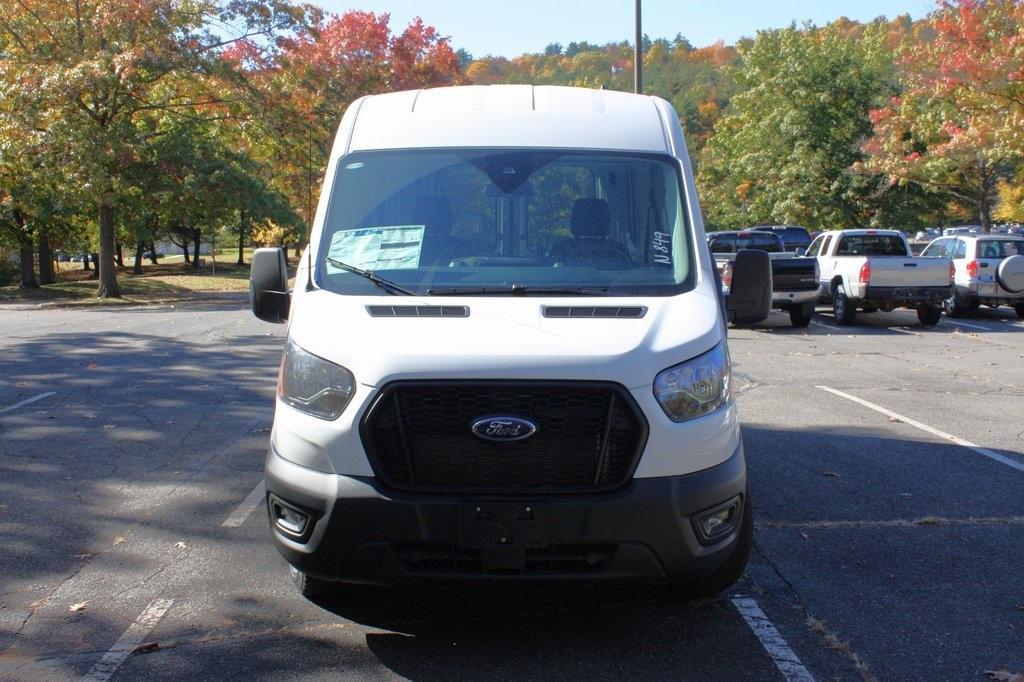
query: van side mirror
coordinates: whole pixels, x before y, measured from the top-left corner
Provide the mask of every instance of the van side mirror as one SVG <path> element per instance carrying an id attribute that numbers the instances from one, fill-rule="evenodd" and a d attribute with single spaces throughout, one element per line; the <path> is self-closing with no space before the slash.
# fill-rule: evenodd
<path id="1" fill-rule="evenodd" d="M 286 256 L 283 248 L 259 248 L 254 251 L 251 260 L 250 283 L 250 301 L 253 314 L 261 320 L 273 323 L 282 323 L 287 320 L 290 306 L 290 296 L 287 285 L 288 277 Z"/>
<path id="2" fill-rule="evenodd" d="M 733 266 L 732 281 L 726 305 L 728 321 L 738 324 L 752 324 L 760 322 L 767 318 L 770 312 L 772 303 L 772 278 L 771 261 L 767 252 L 758 250 L 744 249 L 737 253 Z"/>

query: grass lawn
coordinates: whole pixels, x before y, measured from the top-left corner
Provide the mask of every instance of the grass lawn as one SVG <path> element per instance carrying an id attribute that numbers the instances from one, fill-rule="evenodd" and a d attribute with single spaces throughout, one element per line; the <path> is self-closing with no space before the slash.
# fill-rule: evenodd
<path id="1" fill-rule="evenodd" d="M 172 298 L 187 297 L 212 292 L 247 291 L 249 284 L 249 265 L 239 266 L 234 264 L 234 260 L 221 262 L 219 255 L 215 275 L 212 274 L 212 259 L 206 255 L 205 268 L 198 272 L 183 264 L 179 255 L 177 263 L 166 257 L 157 265 L 144 262 L 142 275 L 133 275 L 130 267 L 118 269 L 118 280 L 124 300 L 96 298 L 97 281 L 90 278 L 92 272 L 83 270 L 79 263 L 61 263 L 61 270 L 57 275 L 58 282 L 35 289 L 22 289 L 16 285 L 0 287 L 0 301 L 55 301 L 79 304 L 102 304 L 135 303 Z"/>

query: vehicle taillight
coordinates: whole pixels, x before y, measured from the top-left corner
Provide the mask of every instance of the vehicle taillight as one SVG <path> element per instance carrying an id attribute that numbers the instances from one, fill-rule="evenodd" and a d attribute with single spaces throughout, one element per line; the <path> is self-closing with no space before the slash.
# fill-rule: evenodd
<path id="1" fill-rule="evenodd" d="M 723 289 L 727 290 L 731 290 L 732 270 L 732 263 L 726 263 L 723 268 L 721 274 L 721 278 Z"/>
<path id="2" fill-rule="evenodd" d="M 955 279 L 955 266 L 953 262 L 954 261 L 950 261 L 949 266 L 949 280 L 952 285 Z"/>
<path id="3" fill-rule="evenodd" d="M 979 277 L 980 265 L 977 260 L 973 260 L 967 263 L 966 268 L 969 277 L 973 279 Z"/>
<path id="4" fill-rule="evenodd" d="M 859 279 L 860 284 L 867 284 L 870 282 L 871 274 L 871 268 L 870 261 L 866 261 L 860 268 Z"/>

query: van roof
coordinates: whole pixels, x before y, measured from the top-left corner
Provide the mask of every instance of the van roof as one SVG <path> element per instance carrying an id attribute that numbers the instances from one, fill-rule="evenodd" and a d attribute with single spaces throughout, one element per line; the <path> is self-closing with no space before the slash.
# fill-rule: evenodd
<path id="1" fill-rule="evenodd" d="M 614 91 L 556 86 L 492 85 L 488 86 L 460 86 L 398 92 L 364 97 L 353 104 L 339 131 L 339 140 L 347 139 L 338 154 L 362 150 L 462 147 L 525 147 L 587 149 L 672 153 L 672 136 L 667 126 L 678 125 L 678 119 L 668 103 L 656 97 Z"/>

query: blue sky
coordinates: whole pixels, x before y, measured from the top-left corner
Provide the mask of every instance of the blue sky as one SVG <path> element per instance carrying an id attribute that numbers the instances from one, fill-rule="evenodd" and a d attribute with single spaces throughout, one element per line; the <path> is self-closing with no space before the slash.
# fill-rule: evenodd
<path id="1" fill-rule="evenodd" d="M 526 52 L 538 52 L 551 42 L 588 41 L 598 43 L 628 39 L 632 36 L 634 2 L 629 0 L 503 0 L 498 2 L 458 0 L 361 0 L 356 3 L 344 0 L 310 0 L 335 13 L 356 9 L 390 13 L 392 30 L 400 30 L 417 14 L 451 38 L 454 47 L 463 47 L 475 56 L 494 55 L 513 56 Z M 651 37 L 674 37 L 678 31 L 696 46 L 705 46 L 722 39 L 730 43 L 743 36 L 751 36 L 760 28 L 775 28 L 809 19 L 820 25 L 841 16 L 859 20 L 869 20 L 881 15 L 891 17 L 908 13 L 915 18 L 923 16 L 936 5 L 933 0 L 701 0 L 644 0 L 644 30 Z"/>

